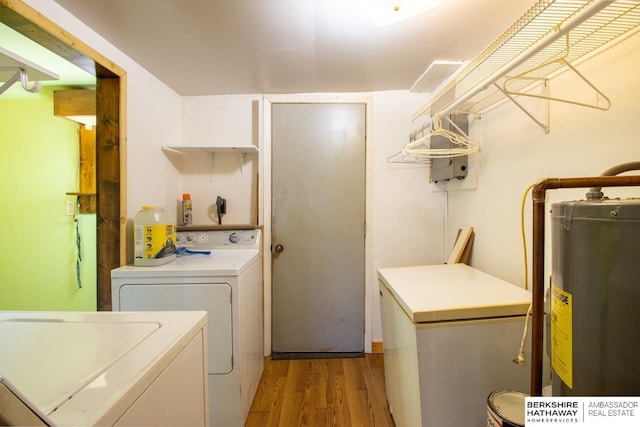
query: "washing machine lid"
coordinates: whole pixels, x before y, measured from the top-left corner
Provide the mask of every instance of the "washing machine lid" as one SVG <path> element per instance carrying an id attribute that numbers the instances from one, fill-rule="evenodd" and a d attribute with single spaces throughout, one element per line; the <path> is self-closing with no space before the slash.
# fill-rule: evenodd
<path id="1" fill-rule="evenodd" d="M 206 312 L 194 312 L 116 313 L 112 312 L 87 313 L 73 312 L 0 312 L 0 340 L 3 350 L 0 354 L 0 376 L 8 380 L 25 400 L 28 407 L 37 409 L 56 424 L 67 425 L 92 425 L 98 422 L 110 422 L 108 411 L 116 414 L 130 406 L 132 400 L 153 381 L 150 371 L 162 361 L 168 364 L 179 350 L 175 344 L 206 324 Z"/>
<path id="2" fill-rule="evenodd" d="M 77 322 L 34 320 L 26 321 L 18 319 L 0 322 L 0 340 L 4 349 L 9 350 L 0 352 L 0 368 L 3 375 L 29 400 L 46 415 L 52 414 L 53 410 L 74 395 L 82 388 L 149 335 L 159 328 L 158 323 L 145 323 Z"/>
<path id="3" fill-rule="evenodd" d="M 526 314 L 528 308 L 531 303 L 531 292 L 464 264 L 435 265 L 379 269 L 378 275 L 381 282 L 391 293 L 409 317 L 415 323 L 430 323 L 435 322 L 491 318 Z"/>

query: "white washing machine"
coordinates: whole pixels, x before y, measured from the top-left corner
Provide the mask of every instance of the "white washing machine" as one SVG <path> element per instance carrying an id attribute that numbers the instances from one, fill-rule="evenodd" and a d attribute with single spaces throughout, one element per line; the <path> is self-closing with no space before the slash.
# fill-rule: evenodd
<path id="1" fill-rule="evenodd" d="M 131 425 L 206 426 L 208 422 L 206 347 L 206 314 L 202 312 L 181 312 L 156 313 L 68 312 L 0 312 L 0 425 L 73 425 L 80 426 L 109 425 L 126 426 Z"/>
<path id="2" fill-rule="evenodd" d="M 177 246 L 186 248 L 193 252 L 207 252 L 211 253 L 184 253 L 178 256 L 175 261 L 156 267 L 125 266 L 112 270 L 112 310 L 117 311 L 160 310 L 205 310 L 208 314 L 209 409 L 211 426 L 243 426 L 245 422 L 263 371 L 263 300 L 259 229 L 209 230 L 200 230 L 196 227 L 191 230 L 177 233 Z"/>

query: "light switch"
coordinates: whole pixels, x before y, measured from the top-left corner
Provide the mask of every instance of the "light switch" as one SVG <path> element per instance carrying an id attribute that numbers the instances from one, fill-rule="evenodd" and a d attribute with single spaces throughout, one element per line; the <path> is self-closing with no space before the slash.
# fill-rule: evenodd
<path id="1" fill-rule="evenodd" d="M 74 198 L 70 197 L 67 197 L 66 201 L 65 210 L 65 215 L 70 216 L 74 216 L 75 214 L 75 202 Z"/>

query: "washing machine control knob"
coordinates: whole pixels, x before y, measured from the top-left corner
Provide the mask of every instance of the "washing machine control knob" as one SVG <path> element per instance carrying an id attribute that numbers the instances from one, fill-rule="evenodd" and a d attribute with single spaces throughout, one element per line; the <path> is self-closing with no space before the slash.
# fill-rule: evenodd
<path id="1" fill-rule="evenodd" d="M 237 232 L 234 232 L 229 235 L 229 241 L 232 243 L 239 243 L 242 239 L 242 234 Z"/>

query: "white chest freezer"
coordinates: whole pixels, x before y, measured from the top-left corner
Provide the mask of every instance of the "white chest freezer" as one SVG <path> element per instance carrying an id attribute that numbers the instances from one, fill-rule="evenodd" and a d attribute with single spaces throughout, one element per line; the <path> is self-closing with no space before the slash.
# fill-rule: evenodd
<path id="1" fill-rule="evenodd" d="M 386 394 L 396 426 L 456 426 L 477 427 L 486 426 L 487 397 L 493 391 L 503 389 L 529 392 L 530 368 L 512 363 L 512 358 L 517 354 L 521 341 L 526 313 L 531 301 L 531 292 L 463 264 L 450 264 L 380 269 L 378 273 L 380 291 L 385 367 Z"/>

